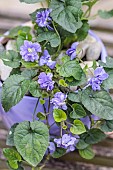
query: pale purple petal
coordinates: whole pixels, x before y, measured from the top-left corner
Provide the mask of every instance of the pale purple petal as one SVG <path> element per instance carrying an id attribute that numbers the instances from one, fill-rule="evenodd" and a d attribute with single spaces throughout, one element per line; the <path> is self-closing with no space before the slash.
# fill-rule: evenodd
<path id="1" fill-rule="evenodd" d="M 24 43 L 25 44 L 20 47 L 20 54 L 22 57 L 22 59 L 28 62 L 28 61 L 31 62 L 29 61 L 33 62 L 39 59 L 38 53 L 41 52 L 41 47 L 39 43 L 33 43 L 29 41 L 25 40 Z"/>
<path id="2" fill-rule="evenodd" d="M 45 65 L 46 63 L 45 57 L 43 55 L 40 59 L 39 64 L 41 66 Z"/>
<path id="3" fill-rule="evenodd" d="M 41 66 L 46 65 L 50 67 L 51 69 L 55 69 L 54 68 L 56 64 L 56 61 L 52 61 L 51 58 L 51 57 L 47 50 L 44 50 L 43 55 L 40 59 L 39 65 Z"/>
<path id="4" fill-rule="evenodd" d="M 76 42 L 71 45 L 71 49 L 70 47 L 66 52 L 67 55 L 71 57 L 71 59 L 72 61 L 75 57 L 76 59 L 76 50 L 79 43 L 77 42 Z"/>
<path id="5" fill-rule="evenodd" d="M 37 23 L 39 27 L 45 27 L 49 29 L 49 30 L 54 29 L 50 26 L 52 18 L 50 16 L 51 11 L 52 13 L 52 9 L 47 9 L 43 11 L 37 12 L 36 17 L 36 23 Z"/>
<path id="6" fill-rule="evenodd" d="M 69 146 L 68 151 L 69 153 L 69 151 L 73 152 L 75 150 L 75 146 L 71 146 L 73 145 Z"/>
<path id="7" fill-rule="evenodd" d="M 80 43 L 76 42 L 74 43 L 73 43 L 71 47 L 72 49 L 76 49 L 79 44 Z"/>
<path id="8" fill-rule="evenodd" d="M 92 88 L 94 91 L 99 90 L 97 91 L 101 90 L 101 85 L 104 79 L 105 81 L 109 76 L 105 71 L 103 67 L 97 67 L 94 72 L 94 77 L 90 79 L 88 83 L 89 83 L 90 86 L 92 86 Z"/>
<path id="9" fill-rule="evenodd" d="M 54 108 L 60 108 L 64 110 L 67 110 L 67 107 L 65 101 L 67 97 L 67 95 L 65 95 L 65 94 L 61 92 L 57 92 L 56 94 L 55 92 L 54 98 L 51 99 L 51 102 L 54 106 Z"/>
<path id="10" fill-rule="evenodd" d="M 49 66 L 49 68 L 54 69 L 55 65 L 56 65 L 56 61 L 49 60 L 47 63 L 47 66 Z"/>
<path id="11" fill-rule="evenodd" d="M 103 74 L 104 73 L 106 72 L 104 71 L 103 67 L 97 67 L 94 71 L 94 73 L 95 77 Z"/>
<path id="12" fill-rule="evenodd" d="M 55 151 L 56 150 L 55 145 L 53 142 L 49 142 L 49 147 L 48 147 L 50 154 L 53 154 Z"/>
<path id="13" fill-rule="evenodd" d="M 71 59 L 72 61 L 75 57 L 76 59 L 76 51 L 74 51 L 71 55 Z"/>
<path id="14" fill-rule="evenodd" d="M 54 87 L 54 81 L 52 81 L 53 74 L 51 73 L 46 74 L 46 73 L 43 72 L 39 74 L 41 75 L 38 76 L 38 83 L 39 83 L 41 88 L 43 89 L 47 89 L 47 91 L 52 90 Z"/>
<path id="15" fill-rule="evenodd" d="M 72 151 L 74 151 L 77 143 L 78 141 L 79 140 L 75 138 L 77 137 L 74 137 L 69 134 L 65 134 L 61 137 L 63 138 L 55 139 L 54 140 L 54 141 L 57 145 L 57 147 L 63 148 L 67 150 L 67 152 Z"/>
<path id="16" fill-rule="evenodd" d="M 67 107 L 65 103 L 63 106 L 62 104 L 62 109 L 65 110 L 67 110 Z"/>

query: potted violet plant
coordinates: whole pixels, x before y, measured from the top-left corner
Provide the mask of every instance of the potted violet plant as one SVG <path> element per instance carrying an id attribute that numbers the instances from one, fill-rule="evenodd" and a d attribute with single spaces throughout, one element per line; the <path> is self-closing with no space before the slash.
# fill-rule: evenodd
<path id="1" fill-rule="evenodd" d="M 2 149 L 7 161 L 10 169 L 24 169 L 23 164 L 25 162 L 29 164 L 33 170 L 36 168 L 41 170 L 45 165 L 40 166 L 40 162 L 44 159 L 48 159 L 51 157 L 58 158 L 69 152 L 71 152 L 78 149 L 80 156 L 86 159 L 92 159 L 95 155 L 92 149 L 92 145 L 99 142 L 107 137 L 106 132 L 111 132 L 113 129 L 113 101 L 110 95 L 109 90 L 113 88 L 113 59 L 107 56 L 106 50 L 100 39 L 91 31 L 88 23 L 90 12 L 93 6 L 98 0 L 46 0 L 47 8 L 41 8 L 30 14 L 32 20 L 32 24 L 25 24 L 12 29 L 4 35 L 0 40 L 0 63 L 1 87 L 0 91 L 1 97 L 0 112 L 7 127 L 10 128 L 6 143 L 10 147 Z M 111 16 L 109 11 L 99 11 L 98 14 L 103 18 Z M 40 2 L 43 0 L 20 0 L 21 2 L 32 3 Z M 82 7 L 87 5 L 87 10 L 83 12 Z"/>

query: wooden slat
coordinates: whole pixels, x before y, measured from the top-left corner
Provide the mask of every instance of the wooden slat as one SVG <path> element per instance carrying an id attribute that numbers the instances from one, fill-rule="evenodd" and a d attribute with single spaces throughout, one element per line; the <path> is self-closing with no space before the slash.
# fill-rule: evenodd
<path id="1" fill-rule="evenodd" d="M 72 153 L 68 154 L 61 158 L 59 159 L 63 161 L 66 160 L 70 163 L 78 162 L 82 162 L 83 164 L 83 162 L 89 164 L 97 165 L 109 167 L 113 167 L 113 157 L 108 158 L 105 156 L 99 157 L 101 156 L 96 155 L 96 157 L 94 159 L 90 160 L 83 159 L 78 155 L 80 154 L 75 153 Z"/>
<path id="2" fill-rule="evenodd" d="M 0 29 L 4 30 L 8 30 L 16 26 L 20 25 L 26 21 L 27 20 L 20 20 L 9 18 L 11 19 L 5 18 L 0 18 Z"/>

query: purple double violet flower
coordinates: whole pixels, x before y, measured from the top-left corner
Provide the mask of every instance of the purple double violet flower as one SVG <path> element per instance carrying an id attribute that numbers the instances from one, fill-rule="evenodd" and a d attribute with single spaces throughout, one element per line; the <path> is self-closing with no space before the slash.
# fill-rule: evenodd
<path id="1" fill-rule="evenodd" d="M 91 86 L 92 86 L 92 88 L 94 91 L 99 90 L 102 88 L 100 87 L 103 81 L 107 79 L 109 76 L 105 71 L 103 67 L 99 67 L 95 69 L 94 73 L 94 77 L 89 80 L 88 84 Z"/>
<path id="2" fill-rule="evenodd" d="M 56 65 L 56 61 L 52 61 L 51 57 L 47 50 L 44 50 L 43 55 L 44 56 L 41 56 L 39 63 L 40 66 L 47 65 L 49 68 L 54 69 L 55 65 Z"/>
<path id="3" fill-rule="evenodd" d="M 39 74 L 41 75 L 38 76 L 38 83 L 39 83 L 41 88 L 43 89 L 47 89 L 47 91 L 49 91 L 53 89 L 54 87 L 54 81 L 52 81 L 53 74 L 51 73 L 45 74 L 47 73 L 43 72 Z"/>
<path id="4" fill-rule="evenodd" d="M 20 54 L 22 57 L 22 59 L 28 62 L 31 62 L 29 61 L 33 62 L 39 59 L 38 53 L 41 52 L 41 47 L 39 43 L 33 43 L 30 41 L 25 40 L 24 43 L 25 44 L 20 47 Z"/>
<path id="5" fill-rule="evenodd" d="M 49 29 L 49 30 L 53 30 L 54 29 L 50 26 L 52 18 L 50 16 L 51 11 L 52 13 L 52 9 L 47 9 L 43 11 L 37 12 L 36 17 L 36 23 L 37 23 L 39 27 L 45 27 Z"/>
<path id="6" fill-rule="evenodd" d="M 76 59 L 76 50 L 79 43 L 77 42 L 76 42 L 71 45 L 71 49 L 70 47 L 66 52 L 67 55 L 71 57 L 71 59 L 72 61 L 75 57 Z"/>
<path id="7" fill-rule="evenodd" d="M 77 143 L 78 143 L 78 139 L 75 138 L 77 137 L 73 137 L 69 134 L 65 134 L 61 137 L 63 138 L 55 139 L 54 140 L 54 141 L 57 145 L 57 147 L 63 148 L 67 150 L 67 152 L 74 151 Z"/>
<path id="8" fill-rule="evenodd" d="M 51 99 L 51 103 L 55 106 L 53 106 L 54 110 L 55 108 L 59 108 L 65 110 L 67 110 L 67 107 L 65 101 L 67 97 L 67 95 L 65 95 L 65 94 L 61 92 L 57 92 L 54 96 L 55 97 Z"/>

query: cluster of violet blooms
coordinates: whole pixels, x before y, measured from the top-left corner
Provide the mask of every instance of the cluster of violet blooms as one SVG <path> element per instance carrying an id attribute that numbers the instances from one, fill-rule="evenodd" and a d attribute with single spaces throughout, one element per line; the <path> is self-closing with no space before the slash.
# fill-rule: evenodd
<path id="1" fill-rule="evenodd" d="M 89 80 L 89 85 L 93 87 L 92 88 L 94 91 L 99 90 L 101 90 L 101 86 L 102 82 L 108 78 L 109 76 L 105 71 L 103 68 L 104 67 L 99 67 L 95 69 L 94 72 L 94 77 Z"/>
<path id="2" fill-rule="evenodd" d="M 65 134 L 61 137 L 63 138 L 55 139 L 54 138 L 54 143 L 52 142 L 50 142 L 50 144 L 48 148 L 51 155 L 52 154 L 54 153 L 56 149 L 55 144 L 56 144 L 58 148 L 61 148 L 66 149 L 66 152 L 74 151 L 76 149 L 76 145 L 78 142 L 79 141 L 78 136 L 76 137 L 74 137 L 69 134 Z"/>
<path id="3" fill-rule="evenodd" d="M 43 28 L 44 27 L 50 30 L 54 30 L 53 29 L 50 25 L 51 25 L 52 19 L 50 16 L 50 14 L 52 11 L 52 9 L 46 9 L 46 10 L 38 12 L 37 11 L 36 18 L 36 22 L 38 25 L 38 26 Z"/>
<path id="4" fill-rule="evenodd" d="M 24 43 L 24 45 L 20 47 L 20 53 L 22 57 L 22 59 L 26 61 L 27 62 L 31 62 L 38 61 L 39 59 L 39 64 L 40 66 L 47 65 L 50 69 L 54 69 L 56 64 L 56 61 L 52 61 L 51 57 L 47 50 L 45 50 L 42 52 L 40 44 L 36 42 L 35 43 L 25 40 Z M 75 150 L 77 142 L 79 137 L 75 137 L 70 134 L 64 134 L 61 138 L 57 139 L 54 139 L 54 142 L 50 142 L 49 150 L 51 154 L 56 150 L 55 143 L 57 147 L 63 148 L 67 150 L 67 152 Z M 104 80 L 108 78 L 108 75 L 102 67 L 98 67 L 94 72 L 94 77 L 89 80 L 88 82 L 88 86 L 91 86 L 94 91 L 99 90 L 100 90 L 100 87 L 103 81 Z M 51 9 L 46 9 L 46 10 L 39 12 L 37 12 L 36 17 L 36 23 L 37 23 L 39 27 L 45 27 L 49 29 L 49 30 L 53 30 L 51 26 L 50 25 L 52 21 L 51 17 L 49 16 L 51 11 Z M 40 84 L 40 88 L 49 91 L 53 90 L 55 82 L 52 79 L 53 75 L 54 74 L 50 73 L 41 72 L 39 76 L 38 77 L 38 83 Z M 61 92 L 57 92 L 51 100 L 52 105 L 53 103 L 53 108 L 61 108 L 59 109 L 67 110 L 66 101 L 67 95 Z M 72 44 L 71 48 L 69 48 L 66 52 L 67 55 L 70 56 L 70 60 L 71 60 L 75 59 L 77 55 L 76 50 L 79 43 L 77 42 L 76 42 Z M 42 56 L 40 57 L 39 58 L 39 53 L 42 53 Z"/>

